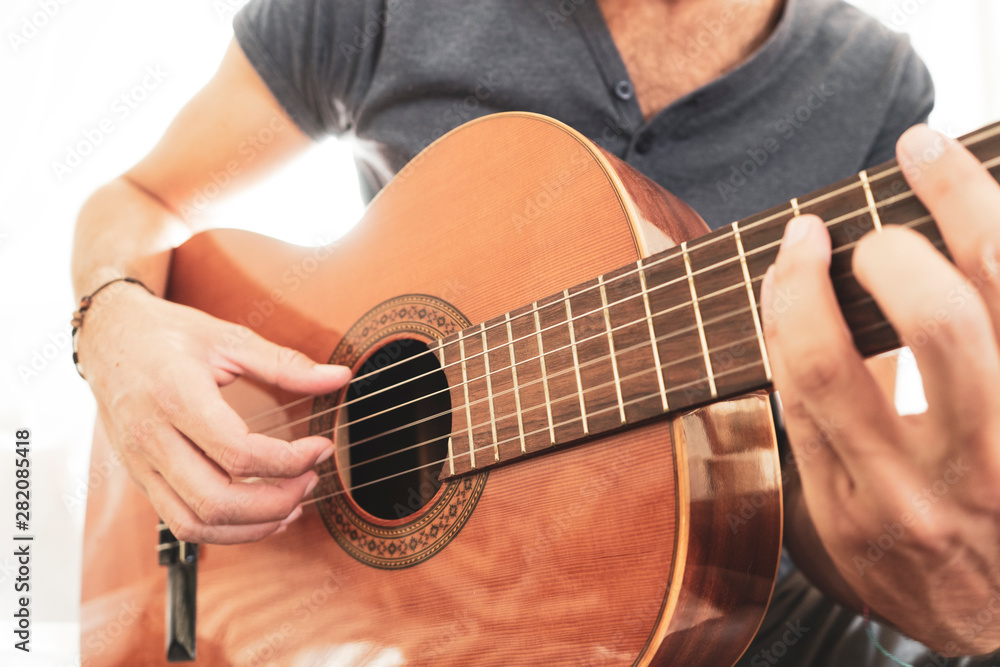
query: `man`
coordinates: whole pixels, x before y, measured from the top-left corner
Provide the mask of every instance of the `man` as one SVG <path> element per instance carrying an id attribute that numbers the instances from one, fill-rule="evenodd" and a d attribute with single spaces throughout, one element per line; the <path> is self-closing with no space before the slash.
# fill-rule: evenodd
<path id="1" fill-rule="evenodd" d="M 75 289 L 83 296 L 114 277 L 132 276 L 162 295 L 171 247 L 195 226 L 179 214 L 236 159 L 241 184 L 307 148 L 312 138 L 335 132 L 355 135 L 364 192 L 370 197 L 424 145 L 473 116 L 515 108 L 544 113 L 569 123 L 688 201 L 713 227 L 728 223 L 888 159 L 904 129 L 927 118 L 933 96 L 925 70 L 903 39 L 886 34 L 857 12 L 833 0 L 628 0 L 407 5 L 402 2 L 262 1 L 250 4 L 236 19 L 236 38 L 214 79 L 184 108 L 155 149 L 139 164 L 92 196 L 80 214 L 74 257 Z M 969 632 L 964 621 L 989 605 L 1000 576 L 1000 530 L 995 511 L 1000 478 L 1000 365 L 996 333 L 1000 318 L 997 266 L 1000 190 L 968 154 L 925 128 L 916 128 L 900 144 L 900 159 L 917 193 L 937 216 L 958 269 L 913 233 L 896 229 L 864 238 L 855 252 L 855 272 L 907 342 L 933 321 L 937 332 L 914 350 L 928 384 L 930 410 L 917 418 L 900 419 L 854 350 L 833 298 L 828 275 L 829 240 L 818 220 L 806 216 L 791 223 L 762 296 L 776 385 L 784 397 L 792 449 L 823 443 L 798 459 L 802 490 L 788 494 L 792 555 L 817 550 L 825 556 L 799 563 L 818 587 L 857 610 L 868 604 L 902 632 L 950 655 L 984 653 L 1000 647 L 1000 624 Z M 112 441 L 161 405 L 180 406 L 141 446 L 120 451 L 134 478 L 179 539 L 228 543 L 256 540 L 283 529 L 300 514 L 297 503 L 317 479 L 311 467 L 331 454 L 330 441 L 311 437 L 290 444 L 252 433 L 222 400 L 216 387 L 244 374 L 301 393 L 326 393 L 343 385 L 350 374 L 256 338 L 235 350 L 224 343 L 233 326 L 126 285 L 90 309 L 79 335 L 80 359 Z M 888 664 L 865 639 L 860 620 L 817 594 L 799 573 L 783 577 L 771 613 L 745 662 L 771 665 L 784 654 L 797 664 Z M 876 568 L 861 572 L 853 559 L 950 468 L 960 464 L 963 478 L 930 506 Z M 238 501 L 247 511 L 222 526 L 213 508 Z M 793 642 L 781 637 L 793 615 L 813 630 Z M 791 308 L 772 308 L 772 294 L 792 288 L 801 297 Z M 231 476 L 278 477 L 277 485 L 232 484 Z M 917 660 L 922 650 L 887 633 L 894 648 Z M 246 155 L 238 148 L 265 128 L 273 130 Z"/>

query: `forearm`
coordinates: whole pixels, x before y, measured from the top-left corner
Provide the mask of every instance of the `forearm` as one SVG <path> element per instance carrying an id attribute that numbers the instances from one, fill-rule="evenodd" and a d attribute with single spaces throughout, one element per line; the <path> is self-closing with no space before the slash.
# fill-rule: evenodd
<path id="1" fill-rule="evenodd" d="M 111 279 L 128 276 L 138 279 L 159 295 L 164 294 L 168 275 L 171 249 L 190 235 L 190 229 L 181 221 L 159 200 L 142 189 L 125 175 L 100 188 L 86 201 L 79 214 L 74 238 L 72 260 L 72 274 L 74 290 L 78 298 L 91 293 L 99 286 Z"/>

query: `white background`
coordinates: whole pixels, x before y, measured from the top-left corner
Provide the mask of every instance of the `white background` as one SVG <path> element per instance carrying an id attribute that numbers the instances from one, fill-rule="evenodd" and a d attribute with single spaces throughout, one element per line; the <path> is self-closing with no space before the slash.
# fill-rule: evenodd
<path id="1" fill-rule="evenodd" d="M 3 0 L 0 10 L 0 264 L 0 619 L 0 663 L 7 665 L 78 665 L 80 563 L 90 437 L 94 416 L 94 403 L 84 382 L 77 377 L 70 361 L 68 318 L 75 308 L 68 271 L 74 216 L 88 194 L 132 164 L 151 147 L 176 111 L 210 77 L 232 35 L 230 18 L 244 0 L 128 0 Z M 894 29 L 908 32 L 934 75 L 939 99 L 931 124 L 955 136 L 1000 118 L 1000 49 L 994 37 L 1000 33 L 1000 9 L 988 0 L 854 0 Z M 348 144 L 329 141 L 255 191 L 217 209 L 219 224 L 250 228 L 304 244 L 330 240 L 357 220 L 361 210 Z M 13 433 L 20 428 L 32 429 L 32 531 L 36 536 L 32 574 L 33 653 L 28 657 L 12 649 L 13 563 Z M 901 403 L 909 409 L 921 402 L 914 374 L 903 373 Z M 69 155 L 80 143 L 94 147 L 77 161 Z"/>

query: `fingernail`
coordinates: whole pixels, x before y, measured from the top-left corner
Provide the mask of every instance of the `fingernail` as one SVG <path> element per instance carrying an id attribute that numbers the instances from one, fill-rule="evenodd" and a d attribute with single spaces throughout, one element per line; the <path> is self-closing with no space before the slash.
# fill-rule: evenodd
<path id="1" fill-rule="evenodd" d="M 901 138 L 899 144 L 901 151 L 909 161 L 916 161 L 927 164 L 934 161 L 940 157 L 953 140 L 937 132 L 926 125 L 922 124 L 913 127 L 906 131 Z"/>
<path id="2" fill-rule="evenodd" d="M 283 533 L 287 530 L 287 525 L 280 525 L 271 535 L 275 535 Z"/>
<path id="3" fill-rule="evenodd" d="M 305 498 L 309 496 L 317 485 L 320 477 L 316 476 L 309 482 L 304 492 L 302 497 Z"/>
<path id="4" fill-rule="evenodd" d="M 281 526 L 285 527 L 296 520 L 302 514 L 303 510 L 302 505 L 296 507 L 296 509 L 292 511 L 292 513 L 281 522 Z"/>
<path id="5" fill-rule="evenodd" d="M 760 303 L 762 311 L 769 312 L 771 307 L 773 284 L 775 269 L 773 263 L 766 271 L 761 284 Z M 769 319 L 765 317 L 765 321 Z"/>
<path id="6" fill-rule="evenodd" d="M 1000 252 L 997 245 L 991 242 L 987 242 L 984 247 L 981 257 L 982 261 L 980 272 L 980 276 L 983 282 L 995 282 L 1000 274 Z"/>
<path id="7" fill-rule="evenodd" d="M 335 447 L 330 447 L 323 452 L 315 461 L 315 465 L 319 465 L 327 460 L 333 455 L 335 451 Z"/>
<path id="8" fill-rule="evenodd" d="M 792 219 L 787 225 L 784 231 L 781 246 L 785 247 L 793 245 L 805 237 L 809 230 L 809 222 L 801 217 L 797 216 Z"/>
<path id="9" fill-rule="evenodd" d="M 314 370 L 334 377 L 339 380 L 346 380 L 351 376 L 351 372 L 349 368 L 345 366 L 328 364 L 315 364 Z"/>

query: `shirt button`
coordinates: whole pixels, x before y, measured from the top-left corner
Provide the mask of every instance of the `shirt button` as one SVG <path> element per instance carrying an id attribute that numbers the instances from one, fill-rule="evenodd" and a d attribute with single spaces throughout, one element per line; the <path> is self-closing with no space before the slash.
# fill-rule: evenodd
<path id="1" fill-rule="evenodd" d="M 632 99 L 634 95 L 634 91 L 631 83 L 627 80 L 619 80 L 614 87 L 614 92 L 617 97 L 622 100 L 625 101 Z"/>
<path id="2" fill-rule="evenodd" d="M 649 132 L 644 132 L 639 137 L 635 143 L 635 151 L 640 154 L 645 154 L 649 152 L 653 145 L 653 135 Z"/>

